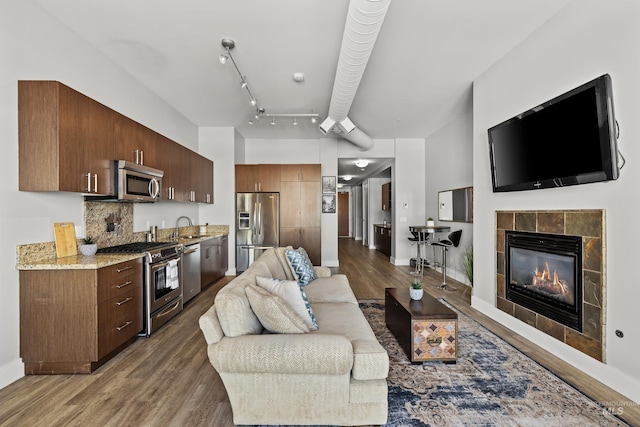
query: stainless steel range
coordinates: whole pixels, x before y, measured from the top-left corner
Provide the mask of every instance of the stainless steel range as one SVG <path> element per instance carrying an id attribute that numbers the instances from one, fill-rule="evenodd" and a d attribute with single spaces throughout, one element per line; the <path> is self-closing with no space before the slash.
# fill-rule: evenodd
<path id="1" fill-rule="evenodd" d="M 183 310 L 182 267 L 181 263 L 183 248 L 181 244 L 166 242 L 137 242 L 98 249 L 98 253 L 144 253 L 144 276 L 143 280 L 144 286 L 143 329 L 138 335 L 147 337 Z"/>

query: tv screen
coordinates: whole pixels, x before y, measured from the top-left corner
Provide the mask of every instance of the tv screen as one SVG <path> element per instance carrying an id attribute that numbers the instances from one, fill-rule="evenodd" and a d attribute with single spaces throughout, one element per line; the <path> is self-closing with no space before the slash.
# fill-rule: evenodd
<path id="1" fill-rule="evenodd" d="M 619 174 L 611 79 L 609 75 L 605 74 L 568 92 L 488 129 L 493 187 L 493 192 L 515 191 L 557 187 L 618 179 Z"/>

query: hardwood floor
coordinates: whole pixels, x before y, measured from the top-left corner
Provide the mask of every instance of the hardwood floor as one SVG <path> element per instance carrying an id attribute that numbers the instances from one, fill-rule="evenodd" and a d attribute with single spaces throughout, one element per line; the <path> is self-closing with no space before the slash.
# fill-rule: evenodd
<path id="1" fill-rule="evenodd" d="M 148 339 L 140 339 L 91 375 L 27 376 L 0 390 L 0 425 L 7 426 L 208 426 L 224 427 L 233 425 L 230 405 L 221 380 L 208 361 L 205 342 L 198 325 L 198 319 L 212 304 L 217 291 L 233 278 L 226 277 L 189 302 L 182 313 Z M 617 393 L 503 327 L 470 307 L 470 288 L 449 279 L 459 290 L 455 292 L 445 292 L 434 288 L 442 279 L 429 270 L 424 277 L 425 290 L 438 297 L 443 296 L 458 309 L 476 320 L 595 400 L 602 402 L 629 402 L 622 417 L 632 425 L 640 425 L 640 408 Z M 358 299 L 384 299 L 384 287 L 408 288 L 412 269 L 405 266 L 396 267 L 380 252 L 369 250 L 358 242 L 342 237 L 339 241 L 340 272 L 346 274 Z"/>

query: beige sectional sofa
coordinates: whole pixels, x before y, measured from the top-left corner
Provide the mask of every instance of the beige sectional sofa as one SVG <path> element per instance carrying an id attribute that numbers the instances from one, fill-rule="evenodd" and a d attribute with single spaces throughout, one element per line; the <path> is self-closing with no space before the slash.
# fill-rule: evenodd
<path id="1" fill-rule="evenodd" d="M 357 425 L 385 424 L 387 420 L 387 377 L 389 366 L 388 355 L 376 338 L 360 309 L 346 277 L 340 274 L 331 275 L 329 268 L 314 267 L 318 277 L 303 288 L 319 329 L 304 333 L 268 333 L 254 312 L 245 291 L 246 286 L 255 286 L 257 277 L 285 280 L 295 280 L 285 256 L 286 248 L 275 248 L 264 252 L 249 268 L 219 291 L 212 306 L 200 319 L 200 326 L 207 342 L 209 360 L 222 379 L 230 400 L 234 424 Z"/>

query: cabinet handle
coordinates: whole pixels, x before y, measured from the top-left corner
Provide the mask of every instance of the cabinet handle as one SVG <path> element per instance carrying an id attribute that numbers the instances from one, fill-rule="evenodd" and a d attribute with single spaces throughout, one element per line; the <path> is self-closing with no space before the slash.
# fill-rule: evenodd
<path id="1" fill-rule="evenodd" d="M 137 148 L 135 151 L 135 162 L 136 164 L 140 164 L 139 161 L 139 151 Z"/>
<path id="2" fill-rule="evenodd" d="M 91 174 L 89 173 L 87 173 L 87 192 L 91 192 Z"/>
<path id="3" fill-rule="evenodd" d="M 127 297 L 127 298 L 123 300 L 116 303 L 117 306 L 120 306 L 132 300 L 134 298 L 130 297 Z"/>
<path id="4" fill-rule="evenodd" d="M 124 283 L 116 286 L 117 289 L 120 289 L 127 286 L 132 284 L 134 282 L 130 281 L 128 281 Z"/>
<path id="5" fill-rule="evenodd" d="M 144 151 L 142 150 L 140 150 L 140 164 L 143 165 L 144 165 Z"/>
<path id="6" fill-rule="evenodd" d="M 127 321 L 126 323 L 119 327 L 116 327 L 117 330 L 120 331 L 127 327 L 133 323 L 132 321 Z"/>
<path id="7" fill-rule="evenodd" d="M 125 268 L 117 269 L 116 272 L 119 273 L 120 273 L 124 271 L 129 270 L 133 268 L 130 264 L 129 266 L 123 267 Z"/>
<path id="8" fill-rule="evenodd" d="M 98 193 L 97 187 L 98 189 L 98 174 L 96 174 L 98 173 L 94 174 L 94 192 Z"/>

